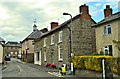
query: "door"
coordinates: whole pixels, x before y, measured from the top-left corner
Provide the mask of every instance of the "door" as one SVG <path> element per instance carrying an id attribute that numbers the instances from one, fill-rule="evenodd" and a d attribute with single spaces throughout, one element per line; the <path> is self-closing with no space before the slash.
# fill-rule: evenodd
<path id="1" fill-rule="evenodd" d="M 39 55 L 39 62 L 38 60 L 40 66 L 41 64 L 41 49 L 38 55 Z"/>
<path id="2" fill-rule="evenodd" d="M 54 63 L 54 50 L 52 50 L 51 53 L 51 59 L 53 65 Z"/>

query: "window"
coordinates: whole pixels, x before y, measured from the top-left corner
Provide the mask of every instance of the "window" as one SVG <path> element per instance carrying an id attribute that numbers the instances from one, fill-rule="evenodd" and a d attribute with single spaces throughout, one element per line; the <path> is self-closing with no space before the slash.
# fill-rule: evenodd
<path id="1" fill-rule="evenodd" d="M 13 56 L 13 52 L 11 52 L 11 56 Z"/>
<path id="2" fill-rule="evenodd" d="M 51 45 L 54 44 L 55 38 L 54 33 L 51 37 Z"/>
<path id="3" fill-rule="evenodd" d="M 61 30 L 59 33 L 59 42 L 62 42 L 62 38 L 63 32 Z"/>
<path id="4" fill-rule="evenodd" d="M 15 52 L 16 57 L 17 56 L 17 52 Z"/>
<path id="5" fill-rule="evenodd" d="M 104 33 L 104 35 L 109 34 L 111 34 L 111 25 L 110 24 L 103 27 Z"/>
<path id="6" fill-rule="evenodd" d="M 110 46 L 104 46 L 104 55 L 108 55 L 112 56 L 112 45 L 108 45 Z"/>
<path id="7" fill-rule="evenodd" d="M 7 49 L 9 49 L 8 46 Z"/>
<path id="8" fill-rule="evenodd" d="M 13 49 L 13 47 L 10 48 Z"/>
<path id="9" fill-rule="evenodd" d="M 16 48 L 17 50 L 17 47 Z"/>
<path id="10" fill-rule="evenodd" d="M 44 42 L 44 48 L 46 45 L 47 37 L 46 39 L 45 37 Z"/>
<path id="11" fill-rule="evenodd" d="M 48 60 L 46 58 L 46 51 L 44 51 L 44 61 Z"/>
<path id="12" fill-rule="evenodd" d="M 28 40 L 26 43 L 27 47 L 28 45 Z"/>
<path id="13" fill-rule="evenodd" d="M 60 61 L 64 60 L 63 59 L 63 53 L 62 48 L 59 47 L 58 51 L 58 55 L 60 56 L 58 56 Z"/>

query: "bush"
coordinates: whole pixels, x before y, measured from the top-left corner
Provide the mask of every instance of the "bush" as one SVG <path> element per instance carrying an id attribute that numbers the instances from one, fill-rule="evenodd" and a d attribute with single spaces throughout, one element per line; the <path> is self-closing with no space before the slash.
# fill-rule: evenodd
<path id="1" fill-rule="evenodd" d="M 101 55 L 96 52 L 93 52 L 95 53 L 92 53 L 92 55 Z"/>
<path id="2" fill-rule="evenodd" d="M 102 69 L 102 59 L 105 58 L 105 60 L 106 68 L 107 68 L 116 73 L 120 74 L 120 57 L 105 56 L 101 55 L 102 56 L 75 56 L 72 60 L 73 64 L 74 62 L 74 67 L 77 69 L 87 69 L 89 70 L 100 71 L 101 73 Z"/>

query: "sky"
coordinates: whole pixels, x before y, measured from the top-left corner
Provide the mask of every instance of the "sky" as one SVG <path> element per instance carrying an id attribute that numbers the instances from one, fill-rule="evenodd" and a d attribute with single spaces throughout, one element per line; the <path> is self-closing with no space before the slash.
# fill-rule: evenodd
<path id="1" fill-rule="evenodd" d="M 66 16 L 62 14 L 65 12 L 69 13 L 73 16 L 75 16 L 79 14 L 79 6 L 85 4 L 89 6 L 89 12 L 92 18 L 97 22 L 98 22 L 103 19 L 104 19 L 104 15 L 103 10 L 104 10 L 106 5 L 111 5 L 109 6 L 113 9 L 113 13 L 119 12 L 118 11 L 118 4 L 119 0 L 113 0 L 115 1 L 109 0 L 0 0 L 0 37 L 4 38 L 7 41 L 21 41 L 30 34 L 33 30 L 34 19 L 36 19 L 36 23 L 37 27 L 39 30 L 44 28 L 48 28 L 50 31 L 50 23 L 53 22 L 58 22 L 59 24 L 59 25 L 68 20 L 69 18 L 70 20 L 70 16 Z"/>

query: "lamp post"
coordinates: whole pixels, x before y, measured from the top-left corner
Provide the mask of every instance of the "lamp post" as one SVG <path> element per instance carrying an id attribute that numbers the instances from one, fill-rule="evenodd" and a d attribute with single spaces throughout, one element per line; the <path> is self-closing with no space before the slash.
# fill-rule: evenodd
<path id="1" fill-rule="evenodd" d="M 69 29 L 70 31 L 70 44 L 71 42 L 70 46 L 71 50 L 70 48 L 70 57 L 73 57 L 74 55 L 73 50 L 73 46 L 72 42 L 73 44 L 72 39 L 72 15 L 68 13 L 63 13 L 63 15 L 70 15 L 71 19 L 71 25 Z"/>
<path id="2" fill-rule="evenodd" d="M 71 64 L 71 56 L 72 58 L 74 56 L 73 49 L 72 35 L 72 15 L 68 13 L 63 13 L 63 15 L 70 15 L 71 19 L 71 24 L 70 29 L 68 26 L 68 28 L 70 32 L 70 67 L 71 71 L 73 71 L 74 76 L 75 74 L 75 70 L 73 64 L 72 62 Z M 72 68 L 71 66 L 72 64 Z"/>

